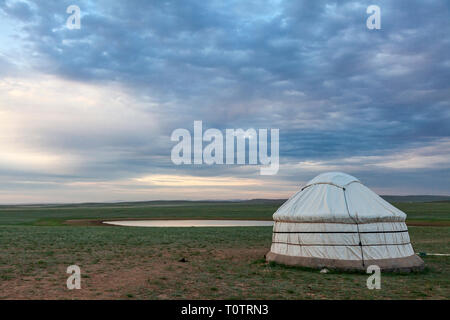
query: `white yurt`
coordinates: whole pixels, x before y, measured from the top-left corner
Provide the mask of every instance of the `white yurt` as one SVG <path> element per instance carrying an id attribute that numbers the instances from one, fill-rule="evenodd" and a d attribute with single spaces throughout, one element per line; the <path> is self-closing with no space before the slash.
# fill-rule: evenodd
<path id="1" fill-rule="evenodd" d="M 421 270 L 424 265 L 423 261 L 415 254 L 411 244 L 406 223 L 406 214 L 393 206 L 366 187 L 356 178 L 347 174 L 339 172 L 330 172 L 319 175 L 310 181 L 280 207 L 273 215 L 274 222 L 272 246 L 270 251 L 266 256 L 266 260 L 284 264 L 318 268 L 325 267 L 335 269 L 358 270 L 365 270 L 370 265 L 377 265 L 384 271 L 402 271 Z"/>

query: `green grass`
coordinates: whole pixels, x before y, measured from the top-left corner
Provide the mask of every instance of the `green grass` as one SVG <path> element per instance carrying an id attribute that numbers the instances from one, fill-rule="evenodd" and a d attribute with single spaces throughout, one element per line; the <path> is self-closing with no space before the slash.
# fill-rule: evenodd
<path id="1" fill-rule="evenodd" d="M 424 272 L 407 274 L 382 274 L 382 290 L 368 290 L 366 286 L 367 274 L 331 272 L 324 275 L 314 270 L 265 263 L 264 254 L 271 248 L 271 227 L 205 228 L 153 228 L 74 226 L 63 225 L 64 221 L 70 219 L 159 218 L 270 218 L 278 205 L 273 203 L 210 203 L 204 202 L 149 205 L 124 205 L 37 207 L 9 207 L 0 209 L 0 298 L 111 299 L 181 299 L 185 298 L 204 299 L 450 299 L 450 257 L 424 256 L 427 268 Z M 450 253 L 450 227 L 409 227 L 415 252 Z M 401 203 L 396 206 L 408 213 L 408 221 L 449 221 L 450 203 Z M 80 265 L 82 272 L 82 290 L 68 291 L 65 286 L 67 277 L 66 268 L 73 264 Z M 179 262 L 184 257 L 188 262 Z"/>
<path id="2" fill-rule="evenodd" d="M 394 206 L 407 213 L 408 217 L 408 221 L 443 221 L 450 222 L 450 201 L 444 201 L 442 202 L 435 202 L 413 203 L 393 203 Z"/>
<path id="3" fill-rule="evenodd" d="M 311 270 L 265 263 L 263 255 L 271 246 L 271 227 L 231 228 L 157 228 L 103 227 L 48 227 L 26 226 L 2 226 L 0 230 L 0 279 L 11 281 L 30 278 L 54 289 L 50 297 L 69 298 L 69 293 L 64 287 L 66 276 L 64 268 L 72 264 L 78 264 L 84 273 L 81 297 L 93 297 L 96 285 L 95 278 L 103 274 L 121 278 L 126 270 L 146 269 L 143 279 L 138 285 L 123 286 L 121 296 L 138 299 L 159 298 L 199 298 L 214 299 L 225 298 L 248 299 L 313 299 L 317 298 L 334 299 L 366 299 L 379 298 L 386 299 L 449 298 L 450 257 L 425 257 L 427 270 L 421 273 L 405 274 L 385 274 L 382 278 L 382 290 L 376 291 L 368 290 L 365 285 L 366 274 L 338 273 L 321 274 L 316 270 Z M 450 227 L 411 227 L 410 232 L 416 251 L 440 252 L 449 246 Z M 1 290 L 0 298 L 11 298 L 7 290 Z M 185 257 L 189 262 L 179 263 L 180 257 Z M 95 297 L 109 297 L 106 291 Z M 37 298 L 40 296 L 29 294 L 28 298 Z M 55 286 L 49 279 L 57 279 Z M 45 294 L 50 294 L 53 290 L 47 290 Z"/>
<path id="4" fill-rule="evenodd" d="M 238 203 L 230 202 L 178 202 L 174 203 L 164 202 L 157 204 L 134 204 L 130 203 L 124 204 L 73 205 L 51 206 L 32 206 L 0 207 L 0 225 L 30 225 L 53 226 L 62 225 L 66 220 L 81 219 L 104 219 L 127 218 L 206 218 L 215 219 L 219 218 L 236 219 L 264 219 L 271 220 L 274 213 L 282 202 L 272 202 Z M 450 202 L 429 202 L 427 203 L 392 203 L 397 207 L 408 214 L 408 221 L 450 222 Z"/>
<path id="5" fill-rule="evenodd" d="M 193 203 L 180 206 L 128 206 L 76 207 L 21 207 L 0 209 L 0 225 L 61 225 L 64 221 L 74 219 L 100 219 L 131 218 L 209 218 L 214 219 L 218 218 L 243 219 L 271 219 L 274 212 L 279 205 L 253 204 L 227 203 Z"/>

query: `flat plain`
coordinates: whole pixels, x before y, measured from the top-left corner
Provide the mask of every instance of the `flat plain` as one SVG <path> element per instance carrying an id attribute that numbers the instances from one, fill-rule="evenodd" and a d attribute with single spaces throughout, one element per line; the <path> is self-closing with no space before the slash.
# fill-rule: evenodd
<path id="1" fill-rule="evenodd" d="M 102 220 L 129 219 L 256 219 L 269 220 L 282 201 L 255 200 L 240 202 L 191 202 L 185 201 L 100 204 L 14 206 L 0 206 L 0 299 L 450 299 L 450 256 L 424 255 L 426 267 L 423 272 L 399 274 L 382 274 L 382 290 L 369 290 L 366 286 L 367 274 L 334 272 L 323 274 L 317 270 L 266 263 L 264 257 L 271 245 L 271 227 L 177 228 L 151 228 L 108 226 L 100 224 Z M 398 202 L 392 203 L 408 214 L 407 222 L 415 252 L 450 254 L 450 202 L 445 201 L 429 202 Z M 67 277 L 66 268 L 74 264 L 80 266 L 82 277 L 81 290 L 68 290 L 66 286 Z"/>

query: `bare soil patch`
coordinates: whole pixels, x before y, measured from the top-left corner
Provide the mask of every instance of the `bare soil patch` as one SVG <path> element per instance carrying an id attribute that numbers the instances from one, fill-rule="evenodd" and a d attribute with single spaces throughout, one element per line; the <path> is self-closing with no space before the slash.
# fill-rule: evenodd
<path id="1" fill-rule="evenodd" d="M 213 282 L 199 282 L 199 275 L 208 272 L 207 262 L 216 261 L 215 267 L 225 264 L 254 260 L 264 256 L 266 249 L 238 249 L 234 248 L 217 250 L 205 249 L 171 252 L 160 251 L 161 254 L 146 258 L 142 256 L 142 251 L 127 252 L 127 256 L 122 259 L 115 259 L 113 263 L 105 260 L 95 264 L 84 264 L 80 265 L 82 277 L 80 290 L 68 290 L 65 283 L 70 274 L 66 274 L 66 266 L 59 265 L 52 269 L 47 268 L 32 276 L 25 276 L 2 280 L 0 284 L 0 299 L 126 299 L 147 298 L 162 299 L 175 298 L 179 295 L 194 299 L 204 297 L 203 289 L 208 290 L 210 286 L 221 287 L 220 283 Z M 186 262 L 180 262 L 179 256 L 184 256 Z M 235 284 L 243 290 L 246 284 Z"/>

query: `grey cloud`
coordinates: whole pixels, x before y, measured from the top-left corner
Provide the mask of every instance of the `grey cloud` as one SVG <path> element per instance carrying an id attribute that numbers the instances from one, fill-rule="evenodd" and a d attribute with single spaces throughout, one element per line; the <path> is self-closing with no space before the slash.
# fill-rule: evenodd
<path id="1" fill-rule="evenodd" d="M 0 7 L 7 14 L 25 23 L 23 51 L 29 54 L 35 70 L 88 83 L 101 84 L 113 81 L 127 86 L 130 93 L 136 96 L 151 96 L 161 108 L 144 107 L 145 112 L 158 114 L 160 128 L 151 141 L 164 141 L 152 147 L 141 130 L 120 130 L 108 137 L 88 128 L 85 135 L 77 135 L 63 128 L 56 134 L 47 133 L 46 143 L 56 150 L 111 150 L 111 161 L 102 160 L 86 167 L 80 175 L 87 177 L 96 173 L 106 177 L 111 170 L 124 175 L 132 173 L 170 169 L 170 160 L 157 160 L 169 154 L 171 145 L 168 138 L 172 130 L 179 127 L 191 128 L 193 120 L 200 119 L 209 127 L 223 128 L 275 127 L 281 130 L 281 157 L 289 162 L 310 159 L 330 159 L 343 156 L 386 155 L 418 145 L 427 145 L 440 138 L 450 136 L 449 116 L 450 46 L 448 39 L 450 5 L 444 1 L 376 1 L 382 10 L 382 31 L 370 31 L 365 28 L 366 8 L 374 1 L 319 1 L 232 1 L 225 4 L 220 1 L 78 1 L 82 12 L 82 28 L 78 30 L 65 30 L 66 8 L 72 1 L 46 1 L 31 7 L 24 2 L 0 2 Z M 180 168 L 175 169 L 198 174 L 220 174 L 222 169 L 208 167 L 204 169 Z M 444 182 L 438 179 L 439 169 L 430 174 L 443 186 Z"/>

